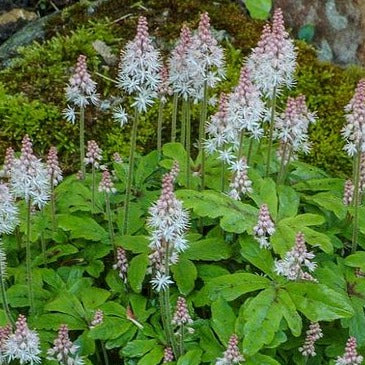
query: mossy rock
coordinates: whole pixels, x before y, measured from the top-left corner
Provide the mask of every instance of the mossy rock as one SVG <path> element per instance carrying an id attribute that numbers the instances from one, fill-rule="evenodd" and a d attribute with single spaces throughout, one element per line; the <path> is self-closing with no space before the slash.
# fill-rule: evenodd
<path id="1" fill-rule="evenodd" d="M 134 36 L 138 16 L 142 14 L 148 17 L 151 33 L 161 49 L 167 53 L 172 47 L 179 34 L 182 23 L 188 23 L 192 28 L 197 26 L 200 11 L 208 11 L 214 28 L 229 35 L 229 40 L 223 43 L 227 49 L 227 80 L 218 88 L 228 91 L 237 80 L 240 66 L 244 58 L 256 44 L 260 36 L 263 22 L 253 20 L 236 4 L 228 0 L 217 2 L 208 2 L 201 0 L 172 0 L 166 1 L 152 0 L 136 3 L 130 0 L 104 0 L 93 2 L 81 2 L 65 9 L 57 15 L 53 17 L 46 27 L 46 34 L 50 39 L 42 44 L 35 43 L 20 50 L 20 55 L 10 66 L 0 72 L 0 78 L 4 84 L 6 95 L 14 98 L 9 112 L 15 120 L 13 131 L 9 124 L 5 133 L 0 134 L 0 159 L 8 145 L 19 143 L 21 136 L 16 128 L 23 127 L 23 132 L 28 132 L 43 153 L 53 143 L 59 147 L 68 172 L 77 168 L 77 127 L 66 125 L 62 118 L 61 111 L 65 106 L 64 89 L 77 56 L 82 53 L 88 56 L 90 70 L 104 98 L 121 94 L 112 82 L 100 76 L 115 77 L 117 68 L 106 65 L 102 58 L 91 45 L 96 40 L 103 40 L 116 55 L 126 42 Z M 344 122 L 343 108 L 352 96 L 356 83 L 365 73 L 362 69 L 343 69 L 338 66 L 317 61 L 314 49 L 305 43 L 298 41 L 299 56 L 296 88 L 288 93 L 302 93 L 306 95 L 311 109 L 318 112 L 319 122 L 310 130 L 313 143 L 312 153 L 304 159 L 337 175 L 347 175 L 351 169 L 351 163 L 342 150 L 343 142 L 339 133 Z M 126 154 L 128 150 L 129 131 L 128 126 L 122 130 L 111 120 L 111 115 L 93 111 L 86 114 L 87 139 L 95 138 L 104 150 L 107 158 L 115 151 Z M 155 128 L 157 117 L 157 105 L 146 115 L 140 125 L 138 145 L 140 151 L 146 151 L 155 147 Z M 53 123 L 50 130 L 46 115 L 42 128 L 46 129 L 43 134 L 35 133 L 36 128 L 30 128 L 31 124 L 39 125 L 41 120 L 31 117 L 24 125 L 21 118 L 17 118 L 16 108 L 23 108 L 25 104 L 30 108 L 35 107 L 37 102 L 45 109 L 51 110 Z M 169 134 L 169 114 L 167 109 L 165 119 L 166 123 L 164 133 L 167 138 Z M 53 139 L 52 134 L 63 137 Z"/>

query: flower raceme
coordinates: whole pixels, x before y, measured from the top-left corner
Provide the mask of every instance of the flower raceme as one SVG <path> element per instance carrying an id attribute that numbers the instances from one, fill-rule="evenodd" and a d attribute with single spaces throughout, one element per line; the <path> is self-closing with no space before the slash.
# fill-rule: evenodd
<path id="1" fill-rule="evenodd" d="M 264 26 L 262 34 L 257 46 L 253 50 L 247 61 L 247 66 L 250 72 L 253 81 L 266 97 L 271 98 L 275 92 L 279 92 L 282 87 L 285 86 L 290 88 L 294 82 L 293 76 L 296 66 L 296 57 L 297 55 L 293 40 L 292 41 L 285 29 L 282 10 L 279 8 L 274 11 L 272 26 L 268 24 Z"/>
<path id="2" fill-rule="evenodd" d="M 249 178 L 247 173 L 248 169 L 247 161 L 245 157 L 242 157 L 240 160 L 233 164 L 232 164 L 231 168 L 234 173 L 232 181 L 230 184 L 231 191 L 229 192 L 229 196 L 236 200 L 240 200 L 241 196 L 253 191 L 252 186 L 252 182 Z"/>
<path id="3" fill-rule="evenodd" d="M 134 40 L 128 42 L 125 48 L 121 53 L 117 82 L 117 86 L 125 91 L 129 94 L 134 94 L 134 103 L 131 105 L 137 108 L 139 112 L 145 112 L 148 106 L 152 105 L 157 95 L 158 88 L 161 81 L 160 71 L 162 67 L 159 51 L 153 46 L 151 37 L 149 36 L 147 19 L 141 15 L 138 20 L 137 33 Z"/>
<path id="4" fill-rule="evenodd" d="M 245 361 L 245 359 L 240 352 L 238 345 L 238 339 L 237 335 L 234 334 L 230 337 L 226 351 L 224 353 L 222 358 L 218 358 L 216 361 L 215 365 L 229 365 L 240 364 L 240 363 Z"/>
<path id="5" fill-rule="evenodd" d="M 297 280 L 299 279 L 312 281 L 316 281 L 311 275 L 310 273 L 302 271 L 305 267 L 308 271 L 313 272 L 316 267 L 316 263 L 311 261 L 315 256 L 312 252 L 308 252 L 305 243 L 304 234 L 300 232 L 296 235 L 295 245 L 290 251 L 286 253 L 285 257 L 281 260 L 277 260 L 275 263 L 275 272 L 279 275 L 285 276 L 288 280 Z"/>
<path id="6" fill-rule="evenodd" d="M 0 186 L 0 234 L 11 234 L 19 223 L 18 215 L 19 215 L 18 209 L 15 203 L 13 195 L 11 193 L 7 184 L 1 183 Z"/>
<path id="7" fill-rule="evenodd" d="M 56 147 L 52 146 L 49 151 L 47 158 L 48 175 L 50 180 L 53 184 L 53 186 L 57 186 L 62 180 L 63 179 L 62 172 L 61 167 L 60 169 L 58 158 L 57 151 Z"/>
<path id="8" fill-rule="evenodd" d="M 358 84 L 353 97 L 349 103 L 345 108 L 346 114 L 345 116 L 347 123 L 343 129 L 342 134 L 346 142 L 344 149 L 349 156 L 353 156 L 358 153 L 365 152 L 365 79 L 361 79 Z"/>
<path id="9" fill-rule="evenodd" d="M 40 209 L 46 204 L 49 199 L 50 193 L 50 182 L 47 167 L 33 154 L 32 143 L 27 134 L 23 139 L 22 144 L 21 154 L 19 158 L 14 160 L 11 171 L 10 182 L 10 187 L 14 197 L 24 198 L 26 202 L 30 201 L 32 205 L 37 205 Z"/>
<path id="10" fill-rule="evenodd" d="M 39 356 L 41 352 L 40 347 L 40 343 L 38 334 L 34 331 L 29 329 L 27 323 L 26 317 L 22 315 L 19 315 L 16 325 L 15 331 L 12 335 L 11 333 L 5 343 L 5 353 L 7 357 L 8 361 L 19 360 L 21 365 L 26 364 L 40 364 L 41 360 Z"/>
<path id="11" fill-rule="evenodd" d="M 94 140 L 91 140 L 87 142 L 87 150 L 85 160 L 84 160 L 86 165 L 90 164 L 92 166 L 96 168 L 100 168 L 100 163 L 102 159 L 102 150 Z"/>
<path id="12" fill-rule="evenodd" d="M 357 342 L 355 337 L 350 337 L 347 342 L 346 344 L 345 351 L 344 355 L 336 359 L 335 365 L 361 365 L 363 361 L 363 356 L 359 355 L 357 352 Z"/>
<path id="13" fill-rule="evenodd" d="M 269 248 L 270 246 L 270 242 L 269 244 L 268 237 L 269 237 L 275 233 L 275 226 L 270 216 L 269 210 L 267 204 L 262 204 L 260 208 L 259 214 L 258 221 L 257 225 L 254 228 L 254 233 L 255 239 L 259 242 L 260 246 L 260 248 Z"/>
<path id="14" fill-rule="evenodd" d="M 97 105 L 99 101 L 99 96 L 96 91 L 96 83 L 92 80 L 90 75 L 87 69 L 87 57 L 81 54 L 78 58 L 74 74 L 70 77 L 69 82 L 66 88 L 66 97 L 69 102 L 76 106 L 81 107 L 85 107 L 91 103 L 92 104 Z M 68 121 L 74 122 L 71 117 Z"/>
<path id="15" fill-rule="evenodd" d="M 302 355 L 306 357 L 312 356 L 312 357 L 316 355 L 315 348 L 315 342 L 324 336 L 323 335 L 323 334 L 320 326 L 318 322 L 311 322 L 309 328 L 306 332 L 306 336 L 305 341 L 302 347 L 299 348 L 299 353 L 300 351 Z"/>
<path id="16" fill-rule="evenodd" d="M 150 256 L 150 260 L 152 265 L 152 269 L 155 273 L 155 277 L 151 281 L 154 287 L 159 291 L 172 283 L 169 276 L 165 275 L 167 270 L 166 263 L 169 265 L 178 261 L 179 253 L 183 251 L 188 247 L 188 243 L 184 236 L 189 224 L 189 217 L 188 213 L 182 206 L 182 202 L 177 199 L 174 192 L 174 182 L 177 176 L 179 169 L 177 162 L 169 173 L 165 174 L 162 180 L 162 188 L 161 195 L 157 202 L 149 209 L 150 216 L 148 220 L 148 225 L 151 229 L 150 246 L 152 252 Z"/>

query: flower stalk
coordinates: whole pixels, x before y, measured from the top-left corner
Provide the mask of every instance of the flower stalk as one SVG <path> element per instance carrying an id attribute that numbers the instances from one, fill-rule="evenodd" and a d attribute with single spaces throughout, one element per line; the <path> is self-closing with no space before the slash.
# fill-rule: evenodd
<path id="1" fill-rule="evenodd" d="M 270 172 L 271 156 L 273 141 L 273 136 L 275 121 L 276 98 L 276 87 L 274 87 L 274 88 L 271 100 L 271 113 L 269 130 L 268 141 L 267 164 L 266 162 L 266 172 L 265 176 L 268 177 Z"/>
<path id="2" fill-rule="evenodd" d="M 176 130 L 177 122 L 178 104 L 178 93 L 175 92 L 173 96 L 173 107 L 172 114 L 171 133 L 171 142 L 175 142 L 176 140 Z M 184 143 L 182 139 L 181 143 Z M 183 132 L 183 127 L 182 130 Z"/>
<path id="3" fill-rule="evenodd" d="M 34 308 L 34 298 L 32 282 L 31 256 L 31 244 L 30 240 L 31 226 L 31 203 L 30 198 L 27 203 L 26 227 L 26 267 L 27 279 L 28 293 L 28 297 L 30 308 L 30 312 L 33 312 Z"/>
<path id="4" fill-rule="evenodd" d="M 352 244 L 351 253 L 355 253 L 357 249 L 358 234 L 359 228 L 359 206 L 361 202 L 360 199 L 360 169 L 361 157 L 360 148 L 358 148 L 358 153 L 354 157 L 354 177 L 353 210 L 354 208 L 353 223 Z"/>

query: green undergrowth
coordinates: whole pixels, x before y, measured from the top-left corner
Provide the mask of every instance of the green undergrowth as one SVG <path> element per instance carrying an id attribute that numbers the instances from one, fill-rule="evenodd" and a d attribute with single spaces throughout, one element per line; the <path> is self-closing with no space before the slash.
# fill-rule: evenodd
<path id="1" fill-rule="evenodd" d="M 82 53 L 88 56 L 90 70 L 104 99 L 113 102 L 111 97 L 119 94 L 113 83 L 95 73 L 101 74 L 111 78 L 115 77 L 117 65 L 107 65 L 91 44 L 96 40 L 101 40 L 109 46 L 113 54 L 117 56 L 119 51 L 134 35 L 137 17 L 142 14 L 148 16 L 151 32 L 166 56 L 179 34 L 183 19 L 192 27 L 196 27 L 199 13 L 206 10 L 210 13 L 212 23 L 227 50 L 227 79 L 221 86 L 221 90 L 228 92 L 237 80 L 242 61 L 259 38 L 263 22 L 253 20 L 235 3 L 228 1 L 215 2 L 172 0 L 163 2 L 155 0 L 140 2 L 111 0 L 91 3 L 82 2 L 65 9 L 51 20 L 46 29 L 49 40 L 41 44 L 35 43 L 30 46 L 19 49 L 19 57 L 13 60 L 11 66 L 0 72 L 0 79 L 2 83 L 0 116 L 3 127 L 0 136 L 0 160 L 7 146 L 18 144 L 26 131 L 38 145 L 40 150 L 45 151 L 54 143 L 59 148 L 65 169 L 70 171 L 75 169 L 77 152 L 78 136 L 76 127 L 68 125 L 63 121 L 61 111 L 65 107 L 64 88 L 78 55 Z M 311 129 L 312 153 L 305 160 L 336 175 L 349 175 L 351 168 L 351 163 L 342 151 L 343 144 L 340 133 L 343 123 L 343 108 L 350 99 L 356 83 L 365 73 L 359 68 L 342 69 L 338 66 L 318 61 L 313 48 L 303 42 L 298 42 L 299 62 L 295 92 L 306 94 L 311 109 L 318 112 L 318 124 Z M 92 110 L 86 116 L 87 139 L 96 139 L 102 147 L 107 157 L 117 150 L 123 155 L 127 153 L 129 134 L 128 127 L 122 131 L 112 120 L 111 114 Z M 140 125 L 138 141 L 139 151 L 148 151 L 155 147 L 155 128 L 157 120 L 157 106 L 154 106 Z M 164 136 L 169 137 L 169 110 L 166 110 Z"/>

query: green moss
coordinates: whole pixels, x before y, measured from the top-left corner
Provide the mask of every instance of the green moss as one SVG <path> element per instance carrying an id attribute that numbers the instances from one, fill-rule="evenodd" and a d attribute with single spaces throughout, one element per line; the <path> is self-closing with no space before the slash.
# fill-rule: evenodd
<path id="1" fill-rule="evenodd" d="M 251 20 L 238 5 L 228 0 L 209 2 L 202 0 L 150 0 L 137 3 L 133 0 L 110 0 L 95 2 L 82 2 L 65 9 L 48 24 L 47 33 L 51 40 L 41 44 L 36 43 L 20 50 L 20 56 L 7 69 L 0 71 L 0 78 L 5 85 L 7 105 L 3 107 L 0 117 L 5 120 L 16 119 L 15 125 L 5 122 L 6 130 L 2 129 L 0 155 L 1 159 L 6 145 L 18 142 L 24 132 L 30 133 L 36 140 L 40 150 L 44 151 L 51 144 L 57 144 L 69 169 L 73 169 L 78 164 L 71 156 L 77 157 L 77 128 L 62 122 L 61 110 L 65 107 L 64 88 L 76 59 L 80 52 L 88 56 L 90 70 L 105 98 L 111 95 L 120 95 L 113 83 L 97 75 L 96 72 L 114 78 L 117 67 L 106 66 L 91 44 L 94 40 L 103 40 L 117 54 L 127 41 L 133 37 L 138 16 L 142 14 L 148 16 L 151 32 L 161 49 L 166 52 L 171 48 L 179 34 L 182 23 L 186 21 L 192 28 L 197 26 L 200 11 L 208 11 L 215 30 L 223 30 L 229 34 L 229 42 L 225 41 L 227 64 L 227 78 L 219 87 L 219 91 L 229 91 L 238 78 L 239 70 L 244 58 L 259 39 L 263 22 Z M 298 59 L 297 86 L 291 93 L 302 93 L 306 95 L 311 109 L 318 112 L 318 123 L 311 129 L 312 153 L 304 158 L 308 161 L 338 175 L 350 174 L 351 163 L 342 150 L 343 144 L 340 132 L 344 122 L 343 108 L 351 98 L 357 81 L 365 75 L 361 68 L 343 69 L 334 65 L 317 61 L 314 49 L 303 42 L 298 42 L 299 55 Z M 108 157 L 115 151 L 126 154 L 128 150 L 129 126 L 122 130 L 111 119 L 110 115 L 93 111 L 86 113 L 87 139 L 96 138 Z M 155 127 L 157 119 L 157 105 L 141 120 L 138 144 L 140 152 L 155 147 Z M 169 122 L 171 106 L 167 106 L 164 129 L 165 138 L 169 136 Z M 197 125 L 198 109 L 193 112 L 193 125 Z M 27 120 L 22 117 L 24 109 L 29 116 Z M 284 94 L 281 105 L 286 100 Z"/>

